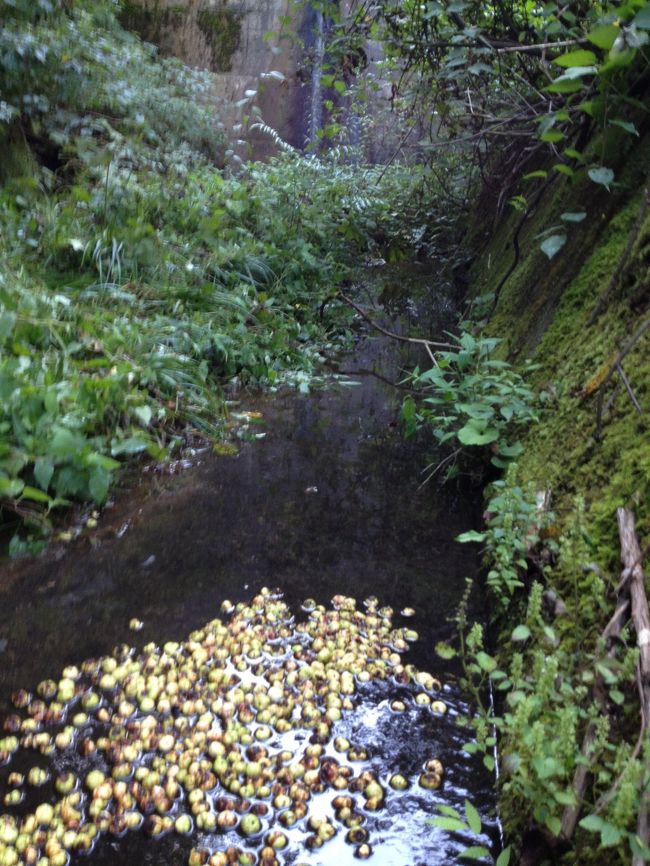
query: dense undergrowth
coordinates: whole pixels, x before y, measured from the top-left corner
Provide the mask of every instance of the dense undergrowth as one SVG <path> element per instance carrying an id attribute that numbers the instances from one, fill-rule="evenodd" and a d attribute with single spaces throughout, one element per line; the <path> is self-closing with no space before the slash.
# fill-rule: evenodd
<path id="1" fill-rule="evenodd" d="M 493 611 L 490 632 L 469 620 L 462 604 L 457 619 L 466 684 L 474 693 L 477 712 L 471 723 L 478 740 L 466 748 L 483 752 L 486 766 L 494 767 L 494 744 L 499 740 L 501 813 L 514 854 L 523 851 L 524 862 L 580 864 L 647 862 L 650 850 L 637 834 L 637 820 L 649 782 L 650 739 L 639 708 L 640 671 L 636 632 L 630 622 L 612 644 L 602 634 L 616 607 L 622 568 L 615 509 L 633 509 L 642 552 L 647 550 L 650 491 L 649 455 L 645 416 L 650 375 L 648 364 L 648 257 L 647 167 L 648 135 L 634 146 L 615 136 L 604 142 L 596 136 L 590 147 L 606 148 L 621 182 L 609 194 L 582 183 L 559 181 L 548 187 L 523 221 L 518 211 L 497 220 L 472 266 L 472 311 L 484 311 L 482 342 L 491 334 L 508 335 L 496 348 L 497 357 L 523 371 L 528 358 L 527 386 L 537 394 L 535 423 L 519 431 L 520 450 L 503 477 L 486 489 L 485 526 L 460 538 L 482 544 Z M 572 253 L 560 253 L 549 268 L 538 246 L 540 234 L 561 212 L 587 211 L 591 220 L 572 234 Z M 576 790 L 576 774 L 581 767 L 588 768 L 585 792 Z M 486 699 L 487 682 L 493 684 L 495 703 Z M 513 250 L 512 237 L 518 231 L 519 251 Z"/>
<path id="2" fill-rule="evenodd" d="M 415 243 L 423 244 L 437 211 L 420 172 L 354 167 L 346 153 L 334 152 L 319 160 L 288 151 L 268 165 L 249 165 L 236 176 L 218 167 L 226 138 L 211 100 L 211 76 L 163 59 L 117 24 L 115 2 L 25 3 L 2 0 L 0 138 L 7 153 L 0 190 L 0 488 L 3 519 L 16 528 L 10 549 L 16 553 L 50 531 L 49 511 L 74 499 L 102 503 L 123 458 L 142 452 L 162 460 L 190 429 L 210 438 L 221 435 L 225 413 L 224 388 L 292 384 L 304 388 L 320 370 L 323 350 L 344 341 L 348 315 L 330 304 L 322 315 L 322 301 L 333 294 L 351 263 L 371 250 L 400 255 Z"/>

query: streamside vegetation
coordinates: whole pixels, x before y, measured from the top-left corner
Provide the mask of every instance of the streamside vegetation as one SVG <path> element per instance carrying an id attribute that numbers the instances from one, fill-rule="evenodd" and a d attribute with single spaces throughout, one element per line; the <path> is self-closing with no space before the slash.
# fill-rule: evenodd
<path id="1" fill-rule="evenodd" d="M 14 555 L 49 538 L 52 512 L 76 500 L 102 504 L 124 460 L 143 453 L 162 461 L 192 433 L 215 440 L 224 435 L 225 389 L 286 384 L 305 388 L 321 371 L 324 351 L 346 340 L 348 315 L 335 306 L 321 307 L 347 273 L 348 266 L 375 248 L 399 255 L 426 238 L 436 207 L 423 171 L 356 169 L 338 152 L 307 160 L 287 147 L 270 165 L 249 165 L 234 174 L 225 167 L 227 135 L 218 115 L 209 75 L 164 58 L 118 24 L 119 3 L 108 0 L 65 1 L 2 0 L 0 42 L 0 140 L 4 157 L 0 170 L 0 494 L 2 519 Z"/>

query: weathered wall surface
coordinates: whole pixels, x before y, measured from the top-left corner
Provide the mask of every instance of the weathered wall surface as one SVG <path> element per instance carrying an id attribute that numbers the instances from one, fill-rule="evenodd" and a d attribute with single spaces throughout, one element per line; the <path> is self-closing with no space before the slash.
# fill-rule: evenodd
<path id="1" fill-rule="evenodd" d="M 122 23 L 159 47 L 162 55 L 178 57 L 190 66 L 208 69 L 216 74 L 216 96 L 225 106 L 224 123 L 232 126 L 249 114 L 252 101 L 244 102 L 247 92 L 257 91 L 256 103 L 265 122 L 276 130 L 283 139 L 296 146 L 304 145 L 304 114 L 310 84 L 301 73 L 303 50 L 295 36 L 304 28 L 304 12 L 291 0 L 130 0 L 124 7 Z M 255 157 L 260 157 L 275 150 L 271 140 L 262 134 L 254 134 L 251 141 Z M 268 76 L 268 72 L 278 72 L 278 76 Z"/>

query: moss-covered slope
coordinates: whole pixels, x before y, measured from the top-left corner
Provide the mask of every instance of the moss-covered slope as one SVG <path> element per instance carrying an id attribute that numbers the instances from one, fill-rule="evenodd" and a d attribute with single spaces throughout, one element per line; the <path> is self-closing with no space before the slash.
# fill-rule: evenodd
<path id="1" fill-rule="evenodd" d="M 615 507 L 633 502 L 642 536 L 650 536 L 650 443 L 647 414 L 650 410 L 650 330 L 643 335 L 622 365 L 642 412 L 637 412 L 618 372 L 604 390 L 604 412 L 600 439 L 596 437 L 598 386 L 628 338 L 650 314 L 650 208 L 644 207 L 650 161 L 650 134 L 639 140 L 615 134 L 594 144 L 616 168 L 616 183 L 609 192 L 590 181 L 585 174 L 576 181 L 559 176 L 547 184 L 537 206 L 526 216 L 513 208 L 501 221 L 474 261 L 471 273 L 474 297 L 498 291 L 497 302 L 487 329 L 504 338 L 503 351 L 515 362 L 531 356 L 540 365 L 535 384 L 549 398 L 540 423 L 529 430 L 525 451 L 519 462 L 522 479 L 553 492 L 554 507 L 561 520 L 576 493 L 586 496 L 588 520 L 593 536 L 596 559 L 615 568 L 617 555 Z M 565 246 L 550 262 L 540 249 L 540 234 L 554 225 L 562 225 L 561 214 L 583 212 L 587 215 L 581 223 L 564 222 L 568 238 Z M 634 245 L 599 317 L 591 316 L 600 297 L 607 291 L 632 237 Z M 499 291 L 499 286 L 515 258 L 513 239 L 519 227 L 519 261 Z"/>

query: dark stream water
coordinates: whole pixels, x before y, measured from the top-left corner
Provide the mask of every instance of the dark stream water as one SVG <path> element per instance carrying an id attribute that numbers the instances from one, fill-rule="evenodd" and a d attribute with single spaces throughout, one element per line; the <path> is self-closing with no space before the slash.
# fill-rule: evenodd
<path id="1" fill-rule="evenodd" d="M 359 708 L 337 724 L 335 731 L 369 747 L 372 766 L 385 780 L 388 770 L 416 778 L 426 758 L 439 757 L 446 769 L 443 787 L 430 793 L 414 785 L 407 791 L 387 798 L 387 807 L 368 816 L 376 866 L 418 866 L 455 863 L 459 851 L 472 840 L 425 824 L 439 802 L 461 808 L 468 795 L 486 817 L 492 804 L 490 782 L 476 760 L 460 749 L 467 737 L 455 722 L 465 706 L 450 670 L 434 654 L 435 641 L 450 634 L 449 619 L 463 590 L 465 577 L 476 573 L 475 551 L 452 540 L 473 522 L 479 494 L 431 484 L 421 487 L 424 458 L 420 445 L 403 442 L 398 425 L 400 394 L 383 380 L 398 380 L 408 359 L 396 343 L 366 333 L 340 367 L 359 383 L 353 386 L 338 384 L 304 395 L 293 392 L 241 400 L 238 410 L 261 413 L 261 422 L 251 428 L 265 437 L 242 444 L 235 456 L 200 453 L 190 468 L 171 479 L 160 477 L 146 483 L 145 492 L 122 497 L 100 517 L 99 527 L 68 547 L 60 545 L 34 561 L 5 567 L 0 584 L 0 717 L 9 711 L 10 692 L 20 687 L 31 689 L 45 677 L 60 678 L 62 667 L 111 652 L 114 645 L 184 640 L 193 629 L 218 616 L 223 599 L 247 600 L 263 586 L 278 588 L 300 618 L 300 602 L 309 596 L 326 606 L 337 592 L 362 600 L 372 595 L 396 610 L 395 624 L 415 628 L 421 637 L 404 659 L 441 678 L 448 711 L 443 717 L 417 705 L 394 685 L 393 695 L 370 686 L 362 690 Z M 102 839 L 89 858 L 72 858 L 94 864 L 185 864 L 190 843 L 173 833 L 156 842 L 132 832 L 122 840 Z M 279 855 L 280 862 L 343 866 L 357 862 L 341 833 L 319 850 Z M 401 312 L 413 310 L 403 272 L 390 278 Z M 388 700 L 395 695 L 405 697 L 407 711 L 392 713 Z M 438 305 L 439 326 L 447 326 L 450 308 Z M 133 616 L 145 623 L 137 634 L 128 627 Z M 407 606 L 417 611 L 408 621 L 397 613 Z M 0 793 L 4 779 L 11 766 L 0 772 Z"/>

